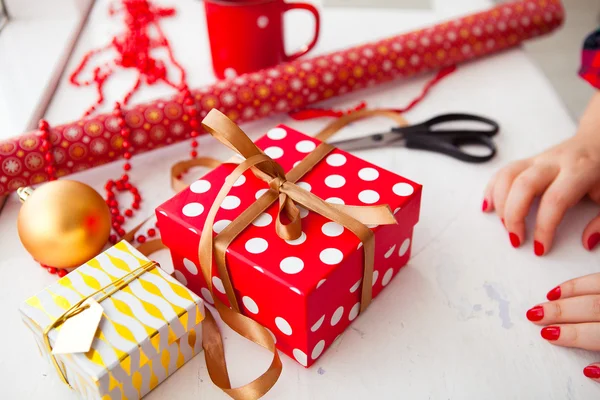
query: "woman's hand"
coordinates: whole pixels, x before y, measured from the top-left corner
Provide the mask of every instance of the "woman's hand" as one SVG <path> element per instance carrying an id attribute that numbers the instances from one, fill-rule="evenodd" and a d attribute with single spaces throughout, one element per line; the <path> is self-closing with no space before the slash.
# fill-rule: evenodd
<path id="1" fill-rule="evenodd" d="M 600 272 L 568 281 L 553 289 L 547 294 L 549 302 L 538 305 L 527 311 L 527 318 L 537 325 L 545 326 L 541 331 L 541 336 L 549 342 L 556 345 L 567 347 L 573 347 L 600 352 Z M 600 382 L 600 362 L 585 367 L 583 371 L 586 376 Z"/>
<path id="2" fill-rule="evenodd" d="M 551 249 L 556 230 L 566 211 L 587 195 L 594 201 L 600 204 L 600 94 L 596 94 L 583 117 L 577 135 L 546 151 L 533 157 L 515 162 L 500 170 L 491 180 L 486 188 L 482 207 L 485 212 L 496 211 L 508 230 L 511 244 L 516 248 L 526 239 L 525 219 L 535 198 L 541 195 L 541 201 L 533 234 L 535 255 L 541 256 Z M 600 241 L 600 216 L 591 221 L 583 232 L 582 241 L 585 248 L 591 251 Z"/>

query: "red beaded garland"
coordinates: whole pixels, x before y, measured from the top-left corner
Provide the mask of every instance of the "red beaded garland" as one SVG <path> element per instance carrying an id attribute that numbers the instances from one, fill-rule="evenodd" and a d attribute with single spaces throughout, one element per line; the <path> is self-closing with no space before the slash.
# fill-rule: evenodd
<path id="1" fill-rule="evenodd" d="M 109 238 L 109 242 L 113 244 L 117 242 L 120 237 L 122 238 L 126 233 L 122 226 L 125 222 L 125 218 L 129 218 L 133 217 L 134 213 L 133 209 L 139 209 L 142 198 L 138 190 L 130 181 L 128 173 L 132 167 L 128 160 L 130 160 L 132 156 L 133 147 L 131 142 L 126 139 L 130 136 L 131 130 L 126 123 L 120 103 L 116 102 L 112 115 L 118 118 L 118 124 L 121 128 L 120 133 L 123 139 L 122 145 L 123 153 L 123 157 L 126 161 L 123 165 L 123 173 L 119 179 L 115 180 L 110 180 L 105 184 L 106 196 L 106 201 L 110 208 L 113 218 L 112 225 L 114 233 Z M 116 199 L 116 191 L 120 193 L 124 192 L 128 192 L 132 195 L 133 199 L 131 207 L 126 209 L 122 215 L 119 207 L 119 203 Z"/>
<path id="2" fill-rule="evenodd" d="M 50 128 L 49 123 L 43 119 L 39 121 L 38 127 L 40 131 L 41 143 L 40 149 L 46 162 L 45 170 L 48 175 L 48 180 L 51 181 L 56 180 L 55 169 L 53 165 L 54 161 L 54 156 L 51 148 L 50 137 Z"/>
<path id="3" fill-rule="evenodd" d="M 51 146 L 50 137 L 50 127 L 49 123 L 45 119 L 41 119 L 38 124 L 38 128 L 40 131 L 40 135 L 41 141 L 40 150 L 46 163 L 44 169 L 48 175 L 48 180 L 51 181 L 57 180 L 55 174 L 56 170 L 54 166 L 54 157 Z M 40 264 L 42 268 L 46 269 L 50 274 L 55 274 L 59 271 L 63 271 L 62 269 L 58 269 L 54 267 L 49 266 Z"/>

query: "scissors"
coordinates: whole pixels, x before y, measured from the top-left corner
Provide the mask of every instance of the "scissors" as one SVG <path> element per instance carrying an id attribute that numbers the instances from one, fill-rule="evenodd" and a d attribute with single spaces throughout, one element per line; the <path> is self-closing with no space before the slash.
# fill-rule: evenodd
<path id="1" fill-rule="evenodd" d="M 493 158 L 498 150 L 491 138 L 497 134 L 500 128 L 498 123 L 490 119 L 476 115 L 459 113 L 452 113 L 440 115 L 418 124 L 401 127 L 394 127 L 389 132 L 373 134 L 368 136 L 330 143 L 343 150 L 349 151 L 363 149 L 382 148 L 394 146 L 425 150 L 441 153 L 465 162 L 476 163 L 483 163 Z M 444 129 L 437 126 L 451 122 L 455 123 L 474 122 L 482 124 L 482 128 L 473 129 L 466 127 L 462 129 Z M 487 154 L 481 155 L 470 154 L 460 147 L 466 145 L 474 145 L 478 147 L 482 147 L 487 150 Z"/>

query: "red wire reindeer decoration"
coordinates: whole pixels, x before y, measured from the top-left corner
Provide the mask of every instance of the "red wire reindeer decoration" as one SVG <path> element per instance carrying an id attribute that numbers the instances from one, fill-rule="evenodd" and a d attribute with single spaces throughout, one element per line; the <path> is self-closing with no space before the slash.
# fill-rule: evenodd
<path id="1" fill-rule="evenodd" d="M 183 90 L 187 87 L 185 70 L 175 59 L 170 44 L 159 25 L 159 21 L 164 18 L 173 16 L 176 11 L 172 8 L 163 8 L 156 6 L 147 0 L 121 0 L 121 9 L 115 9 L 112 4 L 109 10 L 111 16 L 123 12 L 126 29 L 120 36 L 114 36 L 110 43 L 103 47 L 92 50 L 85 54 L 82 60 L 70 77 L 70 82 L 77 87 L 90 86 L 95 86 L 98 94 L 96 102 L 85 112 L 84 116 L 90 115 L 104 100 L 104 85 L 106 81 L 115 71 L 119 67 L 136 69 L 138 73 L 137 79 L 133 87 L 128 91 L 123 99 L 121 104 L 126 104 L 143 83 L 150 85 L 163 82 L 178 90 Z M 113 60 L 94 67 L 91 79 L 87 80 L 81 80 L 81 74 L 93 57 L 111 49 L 117 52 L 118 56 Z M 164 62 L 152 56 L 152 50 L 163 48 L 167 51 L 168 58 L 179 71 L 180 75 L 180 85 L 175 84 L 168 76 L 167 68 Z M 150 35 L 153 28 L 154 35 Z"/>

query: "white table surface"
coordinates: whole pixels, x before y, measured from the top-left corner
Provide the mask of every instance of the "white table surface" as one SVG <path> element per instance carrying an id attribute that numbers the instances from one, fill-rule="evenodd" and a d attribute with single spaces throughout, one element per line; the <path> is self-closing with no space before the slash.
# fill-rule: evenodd
<path id="1" fill-rule="evenodd" d="M 598 271 L 599 254 L 586 252 L 580 245 L 581 230 L 598 209 L 586 203 L 569 212 L 560 229 L 553 251 L 542 259 L 534 256 L 530 239 L 520 250 L 513 250 L 498 218 L 480 213 L 482 191 L 491 173 L 509 161 L 535 153 L 573 134 L 576 126 L 545 78 L 521 50 L 517 49 L 463 66 L 433 90 L 428 98 L 406 117 L 415 122 L 438 113 L 454 111 L 478 113 L 498 119 L 503 128 L 497 140 L 499 154 L 492 162 L 482 165 L 464 164 L 443 156 L 416 151 L 387 149 L 359 153 L 367 160 L 424 184 L 421 219 L 415 231 L 412 259 L 387 288 L 312 368 L 306 369 L 284 355 L 282 377 L 265 399 L 397 398 L 416 399 L 586 399 L 600 396 L 600 386 L 581 375 L 583 366 L 600 358 L 593 353 L 555 347 L 540 338 L 539 329 L 525 319 L 526 309 L 544 300 L 545 293 L 563 280 Z M 0 375 L 0 399 L 75 399 L 75 395 L 55 377 L 55 371 L 40 357 L 30 333 L 21 322 L 17 310 L 21 302 L 57 279 L 35 264 L 19 243 L 15 221 L 20 206 L 13 195 L 0 216 Z M 323 33 L 315 54 L 430 24 L 440 19 L 488 6 L 486 0 L 437 1 L 433 11 L 323 9 Z M 187 68 L 193 86 L 213 81 L 201 3 L 187 0 L 178 2 L 179 16 L 163 24 L 179 58 Z M 188 143 L 135 157 L 132 176 L 144 195 L 144 214 L 151 215 L 153 208 L 171 196 L 168 187 L 168 166 L 188 154 Z M 203 355 L 199 355 L 152 392 L 147 399 L 214 399 L 227 398 L 209 381 Z M 380 86 L 328 102 L 338 107 L 352 106 L 365 98 L 371 107 L 404 105 L 415 96 L 430 76 Z M 246 382 L 269 364 L 269 354 L 225 329 L 226 344 L 234 385 Z M 65 82 L 61 87 L 47 117 L 55 123 L 75 119 L 94 98 L 93 91 L 72 88 Z M 107 18 L 105 1 L 99 1 L 73 61 L 89 48 L 103 43 L 119 24 Z M 281 122 L 308 133 L 318 132 L 324 121 L 295 122 L 284 114 L 244 126 L 253 139 L 258 137 L 270 127 Z M 120 162 L 71 176 L 101 190 L 105 180 L 120 173 Z M 374 120 L 355 124 L 339 135 L 344 138 L 389 126 L 389 120 Z M 107 85 L 111 104 L 133 80 L 133 73 L 123 72 Z M 200 152 L 224 158 L 230 154 L 211 137 L 200 138 Z M 309 20 L 299 13 L 289 18 L 288 30 L 311 31 L 302 24 Z M 169 93 L 167 87 L 146 89 L 135 100 L 151 98 Z M 289 40 L 292 47 L 305 41 L 300 34 Z M 170 262 L 165 251 L 157 255 L 160 262 Z"/>

